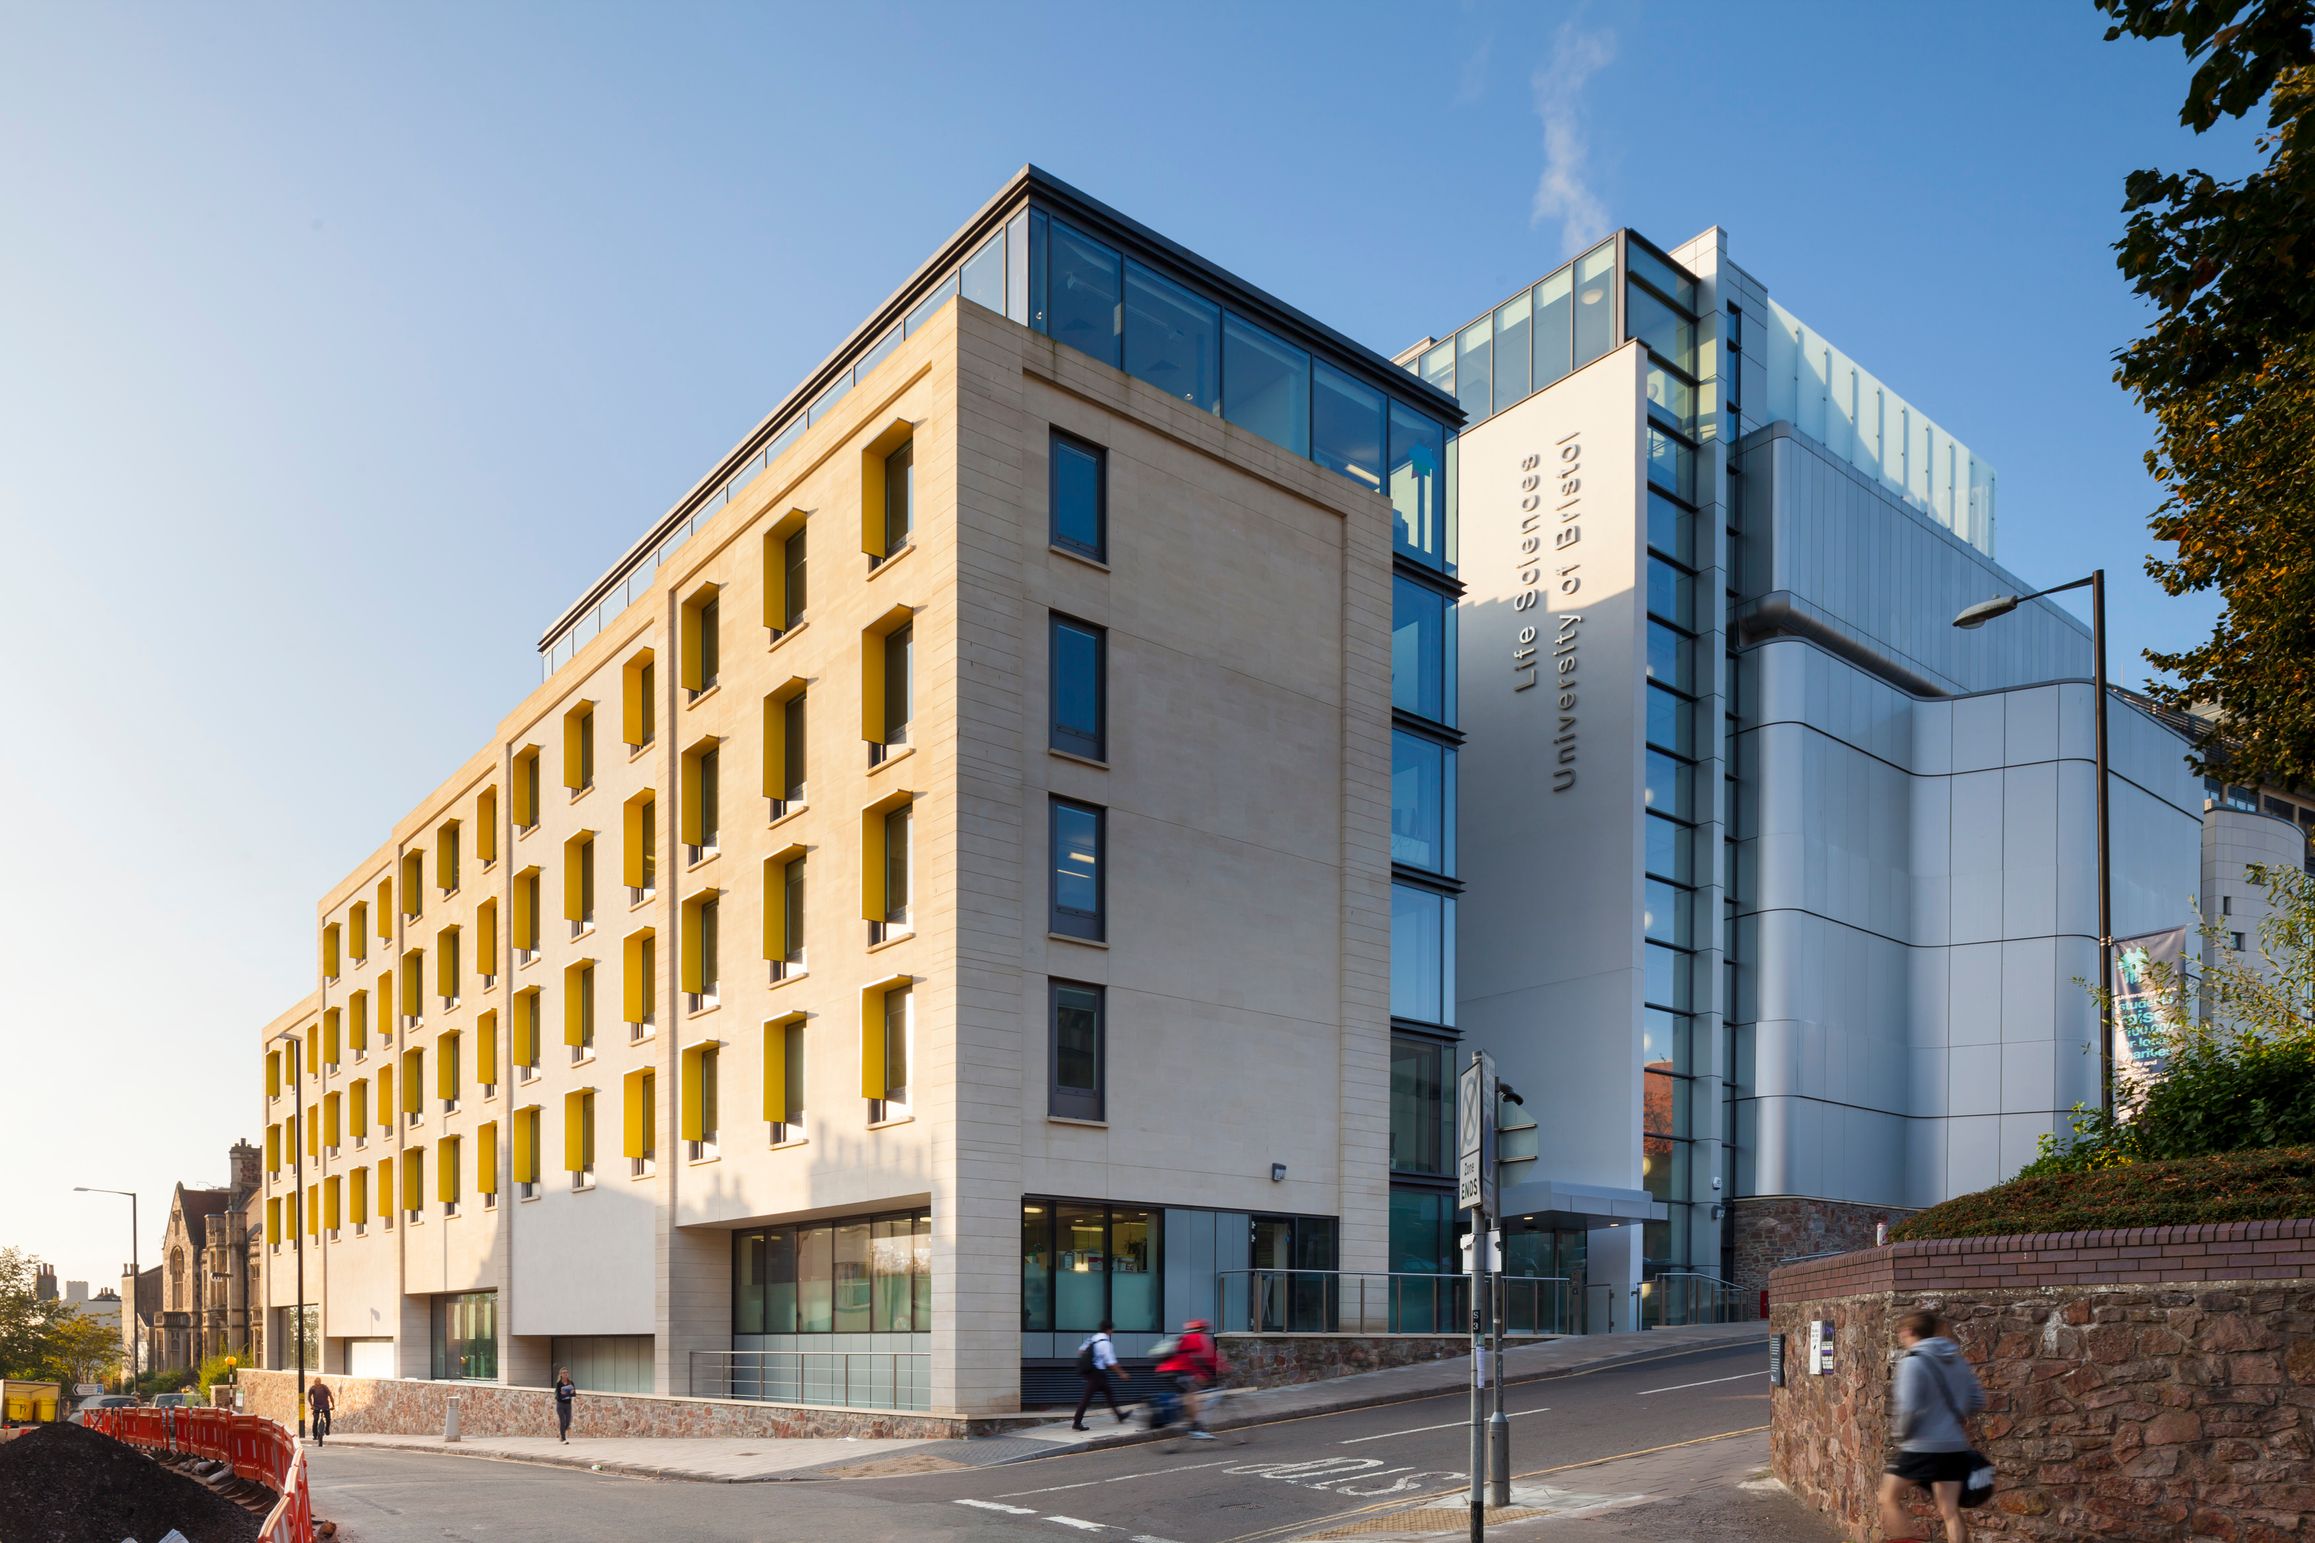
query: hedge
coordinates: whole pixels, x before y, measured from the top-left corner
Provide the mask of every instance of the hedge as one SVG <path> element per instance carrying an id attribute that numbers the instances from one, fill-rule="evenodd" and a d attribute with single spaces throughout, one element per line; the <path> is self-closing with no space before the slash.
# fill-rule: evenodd
<path id="1" fill-rule="evenodd" d="M 1919 1240 L 2315 1217 L 2315 1146 L 2296 1146 L 2130 1164 L 2084 1172 L 2026 1177 L 1954 1199 L 1923 1212 L 1892 1229 L 1893 1240 Z"/>

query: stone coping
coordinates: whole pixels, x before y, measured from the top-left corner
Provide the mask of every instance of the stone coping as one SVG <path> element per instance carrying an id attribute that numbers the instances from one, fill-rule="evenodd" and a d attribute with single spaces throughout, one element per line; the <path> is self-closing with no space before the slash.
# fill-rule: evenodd
<path id="1" fill-rule="evenodd" d="M 1969 1289 L 2135 1285 L 2174 1280 L 2221 1281 L 2296 1280 L 2315 1274 L 2315 1219 L 2289 1219 L 1899 1242 L 1786 1265 L 1772 1272 L 1768 1286 L 1772 1304 L 1896 1292 L 1930 1292 Z"/>

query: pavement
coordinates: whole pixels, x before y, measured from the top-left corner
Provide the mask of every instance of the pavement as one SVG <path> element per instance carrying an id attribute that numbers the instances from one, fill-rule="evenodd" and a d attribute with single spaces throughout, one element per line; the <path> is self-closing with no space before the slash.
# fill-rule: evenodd
<path id="1" fill-rule="evenodd" d="M 1089 1415 L 1090 1432 L 1076 1433 L 1066 1419 L 969 1439 L 926 1441 L 910 1438 L 574 1438 L 566 1444 L 549 1437 L 467 1436 L 452 1444 L 435 1435 L 333 1434 L 330 1448 L 376 1448 L 536 1463 L 648 1478 L 732 1482 L 881 1477 L 988 1467 L 1029 1459 L 1139 1444 L 1153 1439 L 1136 1424 L 1120 1426 L 1104 1408 Z M 1469 1359 L 1462 1357 L 1283 1387 L 1226 1390 L 1209 1401 L 1206 1424 L 1221 1431 L 1465 1392 L 1469 1381 Z M 1764 1323 L 1674 1326 L 1637 1333 L 1567 1337 L 1507 1348 L 1504 1359 L 1507 1386 L 1692 1350 L 1765 1341 Z"/>
<path id="2" fill-rule="evenodd" d="M 1086 1534 L 1120 1543 L 1253 1543 L 1294 1538 L 1441 1538 L 1466 1536 L 1467 1391 L 1449 1364 L 1240 1397 L 1217 1441 L 1082 1442 L 1035 1462 L 974 1462 L 980 1443 L 847 1443 L 840 1458 L 787 1469 L 829 1482 L 766 1484 L 698 1483 L 446 1455 L 414 1445 L 353 1449 L 344 1437 L 311 1454 L 317 1513 L 339 1523 L 346 1543 L 491 1542 L 553 1533 L 561 1543 L 621 1543 L 644 1534 L 702 1540 L 965 1540 L 970 1543 Z M 1603 1359 L 1598 1340 L 1513 1359 L 1505 1409 L 1511 1420 L 1514 1505 L 1491 1513 L 1489 1532 L 1519 1539 L 1595 1538 L 1710 1543 L 1832 1543 L 1837 1536 L 1765 1478 L 1768 1391 L 1760 1324 L 1744 1337 L 1691 1335 L 1683 1347 L 1650 1333 L 1648 1355 Z M 1352 1381 L 1392 1400 L 1335 1409 Z"/>

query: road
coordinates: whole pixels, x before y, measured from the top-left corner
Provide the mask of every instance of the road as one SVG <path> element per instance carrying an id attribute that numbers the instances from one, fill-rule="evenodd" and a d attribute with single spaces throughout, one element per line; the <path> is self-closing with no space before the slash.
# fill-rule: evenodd
<path id="1" fill-rule="evenodd" d="M 552 1536 L 562 1543 L 646 1537 L 709 1540 L 1010 1540 L 1034 1536 L 1106 1538 L 1118 1543 L 1228 1543 L 1298 1534 L 1368 1509 L 1461 1487 L 1467 1469 L 1466 1395 L 1457 1394 L 1228 1432 L 1217 1441 L 1146 1444 L 995 1467 L 877 1479 L 736 1485 L 671 1483 L 512 1463 L 349 1448 L 312 1453 L 317 1513 L 339 1521 L 350 1543 L 408 1543 Z M 1507 1392 L 1514 1474 L 1527 1474 L 1765 1425 L 1769 1408 L 1764 1349 L 1755 1342 L 1688 1352 L 1515 1387 Z M 1579 1473 L 1553 1483 L 1581 1484 Z"/>

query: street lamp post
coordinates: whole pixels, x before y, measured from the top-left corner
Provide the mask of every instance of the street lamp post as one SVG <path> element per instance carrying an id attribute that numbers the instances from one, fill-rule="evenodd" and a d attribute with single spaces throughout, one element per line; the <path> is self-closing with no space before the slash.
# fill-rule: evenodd
<path id="1" fill-rule="evenodd" d="M 304 1314 L 304 1274 L 303 1245 L 308 1223 L 308 1201 L 302 1177 L 302 1158 L 308 1115 L 301 1088 L 300 1053 L 302 1044 L 294 1031 L 285 1031 L 275 1037 L 289 1047 L 289 1087 L 298 1127 L 297 1138 L 292 1142 L 294 1201 L 297 1208 L 297 1225 L 292 1233 L 295 1259 L 295 1348 L 298 1378 L 297 1409 L 297 1434 L 301 1443 L 307 1434 L 306 1371 L 307 1358 L 306 1325 Z"/>
<path id="2" fill-rule="evenodd" d="M 135 1192 L 86 1186 L 74 1186 L 76 1193 L 100 1193 L 125 1196 L 131 1200 L 132 1220 L 132 1258 L 128 1300 L 123 1304 L 130 1352 L 128 1374 L 132 1388 L 143 1357 L 143 1343 L 136 1317 L 136 1300 L 139 1294 L 138 1214 L 138 1198 Z"/>
<path id="3" fill-rule="evenodd" d="M 2087 586 L 2091 590 L 2094 705 L 2095 806 L 2100 977 L 2101 1108 L 2110 1121 L 2115 1111 L 2115 1065 L 2114 1021 L 2111 1001 L 2113 937 L 2109 801 L 2108 720 L 2104 596 L 2104 572 L 2101 567 L 2086 577 L 2029 594 L 1997 596 L 1965 608 L 1953 621 L 1956 628 L 1973 629 L 2012 611 L 2026 601 Z"/>

